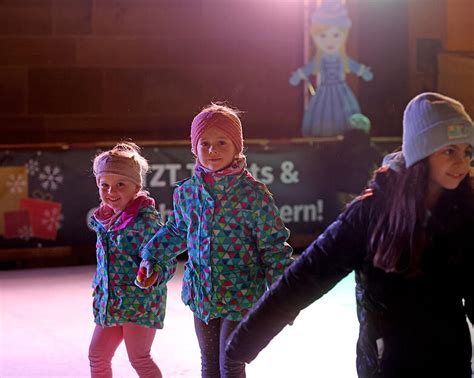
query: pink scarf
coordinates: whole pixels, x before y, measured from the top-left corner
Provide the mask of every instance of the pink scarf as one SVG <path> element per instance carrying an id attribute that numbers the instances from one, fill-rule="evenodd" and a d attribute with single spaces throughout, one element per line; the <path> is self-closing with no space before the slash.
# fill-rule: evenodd
<path id="1" fill-rule="evenodd" d="M 242 173 L 246 167 L 246 158 L 244 155 L 240 155 L 238 158 L 234 159 L 232 163 L 228 166 L 218 171 L 212 171 L 206 168 L 196 159 L 195 172 L 200 172 L 204 173 L 204 178 L 212 178 L 212 176 L 223 176 L 236 175 Z"/>
<path id="2" fill-rule="evenodd" d="M 129 203 L 121 212 L 115 213 L 112 208 L 104 204 L 101 205 L 94 213 L 95 219 L 102 224 L 105 229 L 108 230 L 119 220 L 119 221 L 115 229 L 118 230 L 125 228 L 135 219 L 138 214 L 140 209 L 149 206 L 155 206 L 155 202 L 154 199 L 145 194 L 141 194 L 131 201 Z"/>

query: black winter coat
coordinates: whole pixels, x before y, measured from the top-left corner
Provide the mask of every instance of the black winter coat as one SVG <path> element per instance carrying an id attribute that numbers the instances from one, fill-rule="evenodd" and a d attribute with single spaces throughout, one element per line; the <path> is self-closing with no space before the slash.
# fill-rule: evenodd
<path id="1" fill-rule="evenodd" d="M 427 226 L 428 243 L 423 253 L 421 265 L 422 273 L 414 276 L 386 272 L 373 266 L 371 259 L 367 257 L 370 236 L 377 218 L 378 197 L 376 193 L 357 200 L 318 238 L 314 241 L 273 286 L 262 297 L 233 333 L 227 345 L 227 354 L 232 359 L 249 362 L 263 349 L 278 332 L 295 318 L 301 309 L 305 308 L 333 288 L 341 279 L 354 270 L 356 279 L 356 301 L 360 328 L 357 346 L 357 369 L 359 377 L 428 377 L 471 378 L 472 345 L 466 315 L 474 322 L 474 263 L 473 215 L 465 214 L 456 206 L 436 211 Z"/>

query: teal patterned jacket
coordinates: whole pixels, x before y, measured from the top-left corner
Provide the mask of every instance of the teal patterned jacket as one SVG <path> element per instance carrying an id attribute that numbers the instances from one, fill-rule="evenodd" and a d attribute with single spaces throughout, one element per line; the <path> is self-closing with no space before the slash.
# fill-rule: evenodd
<path id="1" fill-rule="evenodd" d="M 150 241 L 143 251 L 143 258 L 157 263 L 165 273 L 169 269 L 168 265 L 181 253 L 187 250 L 189 258 L 185 264 L 182 291 L 182 299 L 198 318 L 206 322 L 214 318 L 225 318 L 238 321 L 243 317 L 264 292 L 284 271 L 291 261 L 292 248 L 287 242 L 289 231 L 284 225 L 272 196 L 264 184 L 256 181 L 246 169 L 243 173 L 231 176 L 214 176 L 212 184 L 205 182 L 201 172 L 197 171 L 192 177 L 179 183 L 173 194 L 173 210 L 166 223 Z"/>
<path id="2" fill-rule="evenodd" d="M 93 295 L 93 308 L 95 323 L 105 326 L 120 325 L 124 323 L 133 323 L 152 328 L 162 328 L 164 319 L 167 293 L 166 283 L 174 274 L 176 266 L 176 261 L 169 261 L 168 268 L 164 271 L 162 284 L 153 286 L 148 289 L 143 290 L 135 286 L 134 282 L 142 256 L 140 252 L 144 246 L 162 225 L 161 217 L 155 208 L 153 198 L 142 196 L 132 202 L 107 231 L 97 219 L 98 209 L 91 218 L 89 225 L 97 234 L 96 252 L 97 258 L 97 267 L 92 286 L 94 290 Z"/>

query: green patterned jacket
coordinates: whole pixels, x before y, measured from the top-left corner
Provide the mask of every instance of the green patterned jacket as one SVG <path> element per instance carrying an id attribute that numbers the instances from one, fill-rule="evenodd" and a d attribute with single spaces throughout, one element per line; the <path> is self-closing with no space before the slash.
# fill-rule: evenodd
<path id="1" fill-rule="evenodd" d="M 280 276 L 291 261 L 292 248 L 287 242 L 289 231 L 284 225 L 272 196 L 264 184 L 254 179 L 248 171 L 232 176 L 213 176 L 212 182 L 205 182 L 202 173 L 197 171 L 192 177 L 180 183 L 175 190 L 173 200 L 173 211 L 165 224 L 143 250 L 144 259 L 156 261 L 165 272 L 169 263 L 179 254 L 187 250 L 188 254 L 183 280 L 182 299 L 191 309 L 198 318 L 206 322 L 214 318 L 226 318 L 232 320 L 240 320 L 270 285 Z"/>
<path id="2" fill-rule="evenodd" d="M 161 217 L 155 208 L 153 199 L 143 195 L 132 202 L 107 231 L 97 219 L 98 209 L 91 218 L 89 226 L 97 233 L 96 253 L 97 257 L 97 268 L 92 285 L 94 291 L 93 310 L 96 323 L 105 326 L 112 326 L 127 323 L 132 323 L 154 328 L 162 328 L 164 319 L 167 293 L 166 282 L 173 276 L 176 266 L 176 261 L 170 261 L 163 277 L 163 283 L 143 290 L 135 286 L 134 282 L 141 259 L 141 249 L 160 228 L 162 224 Z"/>

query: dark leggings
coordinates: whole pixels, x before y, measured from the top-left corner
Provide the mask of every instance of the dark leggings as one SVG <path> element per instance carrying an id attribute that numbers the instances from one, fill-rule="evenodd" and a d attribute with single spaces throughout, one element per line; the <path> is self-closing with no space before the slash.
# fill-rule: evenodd
<path id="1" fill-rule="evenodd" d="M 199 319 L 194 317 L 195 330 L 201 352 L 201 370 L 202 378 L 245 378 L 245 363 L 235 361 L 225 358 L 225 349 L 226 339 L 238 324 L 240 322 L 219 318 L 210 320 L 208 324 Z"/>

